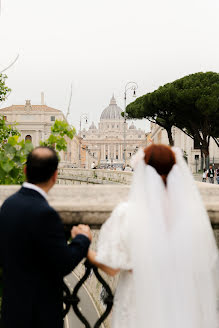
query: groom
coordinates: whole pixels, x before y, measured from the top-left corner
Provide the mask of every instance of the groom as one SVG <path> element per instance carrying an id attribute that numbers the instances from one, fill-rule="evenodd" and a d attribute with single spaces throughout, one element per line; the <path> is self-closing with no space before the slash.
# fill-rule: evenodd
<path id="1" fill-rule="evenodd" d="M 4 328 L 63 328 L 62 311 L 62 289 L 63 277 L 72 271 L 87 254 L 91 239 L 91 233 L 88 226 L 81 225 L 72 229 L 72 242 L 67 245 L 62 223 L 58 214 L 47 202 L 47 193 L 54 186 L 57 176 L 58 158 L 55 150 L 45 147 L 37 147 L 28 155 L 25 171 L 27 180 L 19 191 L 7 199 L 2 206 L 0 213 L 0 264 L 3 268 L 3 292 L 2 319 Z"/>

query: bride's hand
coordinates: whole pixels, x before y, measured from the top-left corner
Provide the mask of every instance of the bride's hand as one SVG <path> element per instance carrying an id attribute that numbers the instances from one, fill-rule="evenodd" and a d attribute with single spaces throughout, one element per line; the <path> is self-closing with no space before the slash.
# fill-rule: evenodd
<path id="1" fill-rule="evenodd" d="M 89 248 L 87 255 L 87 258 L 91 264 L 95 265 L 95 262 L 96 252 L 92 250 Z"/>

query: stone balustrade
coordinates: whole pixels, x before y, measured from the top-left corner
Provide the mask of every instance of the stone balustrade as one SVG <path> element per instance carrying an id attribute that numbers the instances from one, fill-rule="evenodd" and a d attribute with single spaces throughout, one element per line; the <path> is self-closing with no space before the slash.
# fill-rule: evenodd
<path id="1" fill-rule="evenodd" d="M 81 223 L 89 224 L 93 227 L 100 227 L 109 216 L 114 207 L 119 203 L 126 200 L 127 198 L 130 187 L 129 185 L 91 185 L 57 185 L 49 192 L 49 203 L 59 212 L 64 224 L 71 225 Z M 219 230 L 219 186 L 207 183 L 197 182 L 196 181 L 213 226 L 217 225 Z M 19 189 L 19 186 L 0 186 L 0 206 L 6 197 L 7 197 Z"/>
<path id="2" fill-rule="evenodd" d="M 124 184 L 130 184 L 132 179 L 132 172 L 117 171 L 111 170 L 96 169 L 96 170 L 92 169 L 66 168 L 60 168 L 59 170 L 58 183 L 61 184 L 65 184 L 69 185 L 74 184 Z"/>

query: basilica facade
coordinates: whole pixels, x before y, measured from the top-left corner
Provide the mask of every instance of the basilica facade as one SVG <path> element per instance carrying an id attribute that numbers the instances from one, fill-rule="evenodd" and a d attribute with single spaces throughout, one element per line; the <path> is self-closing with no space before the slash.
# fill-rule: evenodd
<path id="1" fill-rule="evenodd" d="M 83 167 L 90 168 L 93 162 L 100 167 L 106 167 L 110 166 L 117 167 L 121 167 L 125 164 L 129 164 L 132 156 L 137 151 L 140 146 L 144 146 L 146 143 L 146 136 L 144 131 L 136 128 L 133 122 L 130 126 L 125 121 L 121 114 L 123 110 L 118 106 L 113 95 L 108 106 L 103 110 L 97 127 L 93 121 L 88 130 L 84 129 L 80 132 L 82 139 L 82 148 L 86 153 L 86 158 L 85 163 L 81 163 Z"/>

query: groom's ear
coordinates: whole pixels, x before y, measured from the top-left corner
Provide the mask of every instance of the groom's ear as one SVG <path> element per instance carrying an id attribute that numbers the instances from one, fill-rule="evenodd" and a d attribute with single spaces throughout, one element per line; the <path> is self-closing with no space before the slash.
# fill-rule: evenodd
<path id="1" fill-rule="evenodd" d="M 52 178 L 52 179 L 55 185 L 57 178 L 58 174 L 58 170 L 56 170 L 53 175 Z"/>

